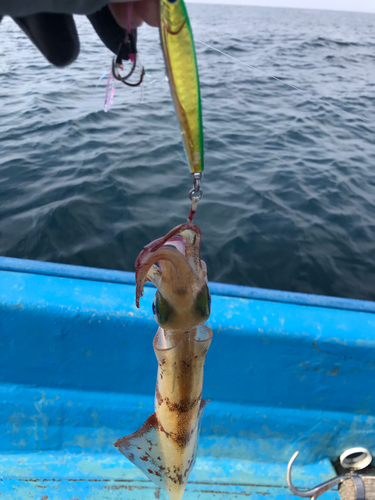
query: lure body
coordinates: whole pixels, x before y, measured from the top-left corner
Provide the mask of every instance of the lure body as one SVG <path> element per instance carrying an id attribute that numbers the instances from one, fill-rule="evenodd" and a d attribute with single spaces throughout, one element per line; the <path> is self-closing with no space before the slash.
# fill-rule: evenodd
<path id="1" fill-rule="evenodd" d="M 160 0 L 160 35 L 171 89 L 190 167 L 192 173 L 201 173 L 204 167 L 203 150 L 203 137 L 201 103 L 198 71 L 192 32 L 184 0 Z"/>
<path id="2" fill-rule="evenodd" d="M 137 301 L 142 294 L 144 282 L 148 279 L 158 287 L 153 308 L 159 328 L 153 343 L 154 350 L 158 361 L 158 369 L 155 398 L 155 413 L 151 415 L 138 431 L 117 441 L 115 446 L 148 476 L 154 483 L 168 492 L 170 500 L 182 500 L 189 474 L 195 461 L 201 416 L 206 402 L 201 399 L 203 379 L 204 362 L 212 337 L 212 331 L 202 323 L 209 318 L 210 308 L 210 296 L 207 284 L 206 268 L 199 255 L 200 237 L 200 230 L 194 224 L 184 224 L 174 229 L 166 236 L 146 246 L 137 258 Z"/>

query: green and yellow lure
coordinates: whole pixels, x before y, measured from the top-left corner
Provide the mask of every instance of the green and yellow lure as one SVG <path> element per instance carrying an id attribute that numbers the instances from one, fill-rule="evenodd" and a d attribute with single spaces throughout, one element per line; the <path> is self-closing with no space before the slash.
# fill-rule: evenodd
<path id="1" fill-rule="evenodd" d="M 160 0 L 160 32 L 162 45 L 171 89 L 189 164 L 192 174 L 201 174 L 204 168 L 202 114 L 198 71 L 192 31 L 184 0 Z"/>

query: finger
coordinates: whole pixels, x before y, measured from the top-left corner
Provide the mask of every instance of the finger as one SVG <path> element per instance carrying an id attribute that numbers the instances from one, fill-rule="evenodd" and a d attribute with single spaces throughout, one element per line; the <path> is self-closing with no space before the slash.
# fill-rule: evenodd
<path id="1" fill-rule="evenodd" d="M 134 11 L 137 12 L 138 16 L 142 19 L 149 25 L 153 27 L 159 27 L 159 11 L 160 7 L 159 4 L 159 0 L 142 0 L 134 3 Z"/>
<path id="2" fill-rule="evenodd" d="M 113 16 L 120 27 L 127 29 L 128 25 L 129 5 L 126 3 L 110 3 L 109 6 Z M 140 27 L 142 25 L 143 21 L 134 6 L 131 12 L 131 27 L 132 29 Z"/>

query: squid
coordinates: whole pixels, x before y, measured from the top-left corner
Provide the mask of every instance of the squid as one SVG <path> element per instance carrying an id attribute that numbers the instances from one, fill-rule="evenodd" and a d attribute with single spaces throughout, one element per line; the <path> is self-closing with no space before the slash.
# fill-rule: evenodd
<path id="1" fill-rule="evenodd" d="M 195 462 L 200 424 L 206 401 L 202 399 L 202 389 L 205 358 L 212 339 L 212 331 L 204 324 L 210 314 L 211 297 L 208 287 L 206 265 L 200 258 L 200 248 L 201 234 L 199 228 L 190 222 L 178 226 L 162 237 L 145 246 L 136 259 L 136 303 L 138 307 L 145 282 L 150 281 L 158 288 L 152 306 L 155 319 L 159 327 L 153 342 L 153 346 L 158 363 L 158 367 L 155 397 L 155 411 L 137 431 L 118 440 L 114 445 L 151 480 L 159 487 L 167 491 L 170 500 L 181 500 L 183 496 L 190 472 Z"/>

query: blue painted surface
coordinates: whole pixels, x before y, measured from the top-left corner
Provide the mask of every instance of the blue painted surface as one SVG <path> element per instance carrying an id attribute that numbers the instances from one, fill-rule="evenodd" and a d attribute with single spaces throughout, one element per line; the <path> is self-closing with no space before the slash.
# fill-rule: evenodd
<path id="1" fill-rule="evenodd" d="M 149 481 L 134 467 L 126 459 L 111 455 L 93 455 L 87 454 L 70 456 L 44 453 L 19 456 L 0 456 L 0 470 L 4 475 L 4 466 L 7 470 L 0 483 L 3 488 L 1 500 L 19 500 L 40 498 L 47 494 L 49 500 L 72 500 L 72 494 L 74 499 L 109 499 L 114 500 L 167 499 L 167 495 Z M 247 461 L 207 459 L 198 458 L 196 465 L 190 477 L 184 500 L 207 500 L 212 499 L 219 500 L 251 497 L 256 500 L 260 500 L 267 496 L 273 499 L 286 500 L 291 498 L 283 480 L 285 473 L 285 464 L 270 463 L 266 466 Z M 314 484 L 316 478 L 325 479 L 332 473 L 329 461 L 322 461 L 308 466 L 296 467 L 295 472 L 296 484 Z M 325 500 L 339 500 L 337 492 L 330 492 L 326 495 Z M 39 496 L 34 496 L 37 491 Z"/>
<path id="2" fill-rule="evenodd" d="M 221 295 L 231 297 L 248 298 L 266 301 L 288 303 L 338 309 L 367 312 L 375 313 L 375 302 L 361 300 L 322 296 L 316 295 L 282 291 L 210 282 L 210 290 L 212 295 Z M 128 284 L 135 285 L 135 277 L 134 273 L 104 269 L 89 268 L 87 267 L 52 263 L 5 257 L 0 257 L 0 270 L 5 270 L 61 277 L 66 277 L 111 283 Z M 152 283 L 146 283 L 145 286 L 149 287 L 153 287 Z"/>
<path id="3" fill-rule="evenodd" d="M 214 296 L 212 302 L 212 314 L 208 323 L 214 332 L 214 340 L 208 354 L 205 373 L 204 396 L 213 400 L 260 406 L 312 409 L 374 415 L 375 403 L 368 382 L 373 379 L 375 371 L 375 315 L 371 314 L 220 296 Z M 156 365 L 152 344 L 156 330 L 151 307 L 154 290 L 147 288 L 139 310 L 134 305 L 134 286 L 44 276 L 22 273 L 2 272 L 0 297 L 1 317 L 0 381 L 11 383 L 84 390 L 141 394 L 153 394 Z M 347 397 L 348 386 L 357 388 Z"/>
<path id="4" fill-rule="evenodd" d="M 156 331 L 151 308 L 154 289 L 146 289 L 139 310 L 134 305 L 134 285 L 117 282 L 95 281 L 93 277 L 73 278 L 69 267 L 64 278 L 64 266 L 59 266 L 58 277 L 37 272 L 0 271 L 0 462 L 0 498 L 31 498 L 67 499 L 76 498 L 125 498 L 164 498 L 163 494 L 126 464 L 112 444 L 118 438 L 137 429 L 152 412 L 157 363 L 151 346 Z M 311 486 L 335 474 L 328 459 L 335 459 L 349 446 L 366 446 L 375 453 L 374 415 L 375 315 L 367 311 L 356 311 L 224 295 L 212 295 L 212 316 L 208 323 L 215 335 L 207 357 L 203 396 L 210 401 L 203 418 L 199 460 L 186 499 L 199 498 L 263 498 L 264 493 L 279 499 L 291 498 L 285 485 L 285 466 L 292 453 L 299 448 L 301 466 L 296 478 L 300 485 Z M 79 457 L 97 464 L 95 471 L 87 478 L 77 466 Z M 59 486 L 45 480 L 47 473 L 61 479 Z M 330 492 L 325 498 L 339 500 L 336 492 Z M 131 482 L 119 485 L 122 474 Z M 244 467 L 242 480 L 236 473 Z M 102 468 L 112 470 L 103 477 Z M 69 478 L 82 479 L 73 485 Z"/>
<path id="5" fill-rule="evenodd" d="M 119 438 L 138 429 L 153 411 L 153 395 L 96 392 L 2 384 L 0 394 L 2 404 L 0 413 L 1 453 L 26 453 L 52 450 L 79 453 L 118 454 L 111 444 Z M 339 412 L 302 410 L 242 405 L 211 401 L 205 410 L 200 441 L 200 456 L 263 462 L 287 462 L 297 448 L 302 452 L 298 462 L 307 463 L 315 462 L 328 457 L 333 459 L 344 450 L 359 443 L 370 448 L 374 447 L 374 418 L 367 415 L 357 415 Z"/>

